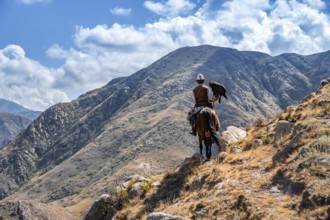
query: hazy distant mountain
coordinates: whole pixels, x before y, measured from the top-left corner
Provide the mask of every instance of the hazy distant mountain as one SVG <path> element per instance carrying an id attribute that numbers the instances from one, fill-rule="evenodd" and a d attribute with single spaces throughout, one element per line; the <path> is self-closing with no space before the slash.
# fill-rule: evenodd
<path id="1" fill-rule="evenodd" d="M 28 109 L 22 106 L 10 101 L 3 99 L 0 98 L 0 112 L 3 112 L 16 114 L 29 119 L 32 121 L 38 117 L 41 113 L 40 111 L 36 111 Z"/>
<path id="2" fill-rule="evenodd" d="M 320 80 L 330 76 L 330 52 L 306 56 L 289 54 L 273 57 L 263 53 L 238 51 L 233 49 L 208 46 L 186 47 L 170 53 L 148 67 L 137 72 L 130 76 L 115 79 L 103 87 L 85 94 L 70 103 L 58 104 L 46 110 L 17 138 L 0 151 L 0 199 L 15 192 L 13 198 L 36 199 L 44 201 L 58 200 L 65 205 L 77 203 L 80 196 L 93 198 L 100 193 L 108 189 L 110 183 L 130 173 L 147 172 L 138 165 L 145 163 L 159 171 L 177 164 L 185 157 L 190 155 L 196 150 L 196 139 L 188 134 L 190 127 L 185 120 L 187 110 L 193 105 L 192 88 L 196 85 L 195 78 L 198 73 L 203 73 L 207 80 L 221 81 L 226 86 L 228 93 L 228 100 L 223 100 L 221 104 L 216 106 L 223 128 L 229 125 L 241 126 L 253 122 L 256 118 L 273 115 L 287 106 L 297 102 L 305 96 L 319 87 Z M 60 200 L 68 196 L 73 196 L 68 200 Z"/>
<path id="3" fill-rule="evenodd" d="M 9 113 L 1 113 L 0 111 L 0 148 L 4 145 L 10 142 L 16 135 L 22 131 L 27 128 L 27 127 L 31 122 L 30 120 L 21 116 Z"/>
<path id="4" fill-rule="evenodd" d="M 10 101 L 3 99 L 0 98 L 0 148 L 11 140 L 18 134 L 22 131 L 27 128 L 27 127 L 31 122 L 33 120 L 38 117 L 41 113 L 40 111 L 36 111 L 28 109 L 22 106 Z"/>

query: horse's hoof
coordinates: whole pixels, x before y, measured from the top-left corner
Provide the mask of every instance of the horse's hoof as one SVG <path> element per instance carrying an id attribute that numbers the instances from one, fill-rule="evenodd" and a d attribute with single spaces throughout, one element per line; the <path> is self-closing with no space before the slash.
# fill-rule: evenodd
<path id="1" fill-rule="evenodd" d="M 209 162 L 210 160 L 210 158 L 204 158 L 203 163 Z"/>

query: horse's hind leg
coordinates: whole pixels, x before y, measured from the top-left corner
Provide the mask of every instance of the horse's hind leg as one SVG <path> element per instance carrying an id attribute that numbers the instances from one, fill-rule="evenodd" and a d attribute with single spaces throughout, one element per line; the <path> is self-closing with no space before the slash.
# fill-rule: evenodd
<path id="1" fill-rule="evenodd" d="M 208 160 L 210 159 L 212 155 L 211 148 L 212 144 L 212 140 L 208 138 L 209 139 L 205 140 L 206 152 L 206 156 Z"/>
<path id="2" fill-rule="evenodd" d="M 203 156 L 203 146 L 201 138 L 199 136 L 199 145 L 200 151 L 200 155 Z"/>

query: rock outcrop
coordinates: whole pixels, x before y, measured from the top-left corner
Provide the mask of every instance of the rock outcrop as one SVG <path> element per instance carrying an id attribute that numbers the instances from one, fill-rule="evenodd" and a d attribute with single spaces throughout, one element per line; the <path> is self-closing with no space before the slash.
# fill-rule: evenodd
<path id="1" fill-rule="evenodd" d="M 84 219 L 87 220 L 111 220 L 119 208 L 118 205 L 118 201 L 112 196 L 107 194 L 103 194 L 97 199 L 88 212 Z"/>
<path id="2" fill-rule="evenodd" d="M 152 213 L 147 216 L 147 220 L 187 220 L 189 219 L 179 216 L 175 216 L 171 215 L 161 212 L 156 212 Z"/>
<path id="3" fill-rule="evenodd" d="M 247 132 L 244 130 L 240 128 L 233 126 L 228 126 L 225 131 L 222 132 L 221 135 L 223 141 L 227 144 L 229 144 L 237 142 L 242 139 L 246 137 L 247 136 Z"/>

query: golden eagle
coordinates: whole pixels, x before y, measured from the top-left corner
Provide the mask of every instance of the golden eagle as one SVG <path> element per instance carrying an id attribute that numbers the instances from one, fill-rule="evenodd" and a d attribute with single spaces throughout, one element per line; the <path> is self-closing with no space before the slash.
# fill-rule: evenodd
<path id="1" fill-rule="evenodd" d="M 209 84 L 212 90 L 214 95 L 216 98 L 217 99 L 213 101 L 215 101 L 218 100 L 220 104 L 221 101 L 221 98 L 222 96 L 226 98 L 227 99 L 226 93 L 226 89 L 225 88 L 222 84 L 215 81 L 209 81 Z"/>

